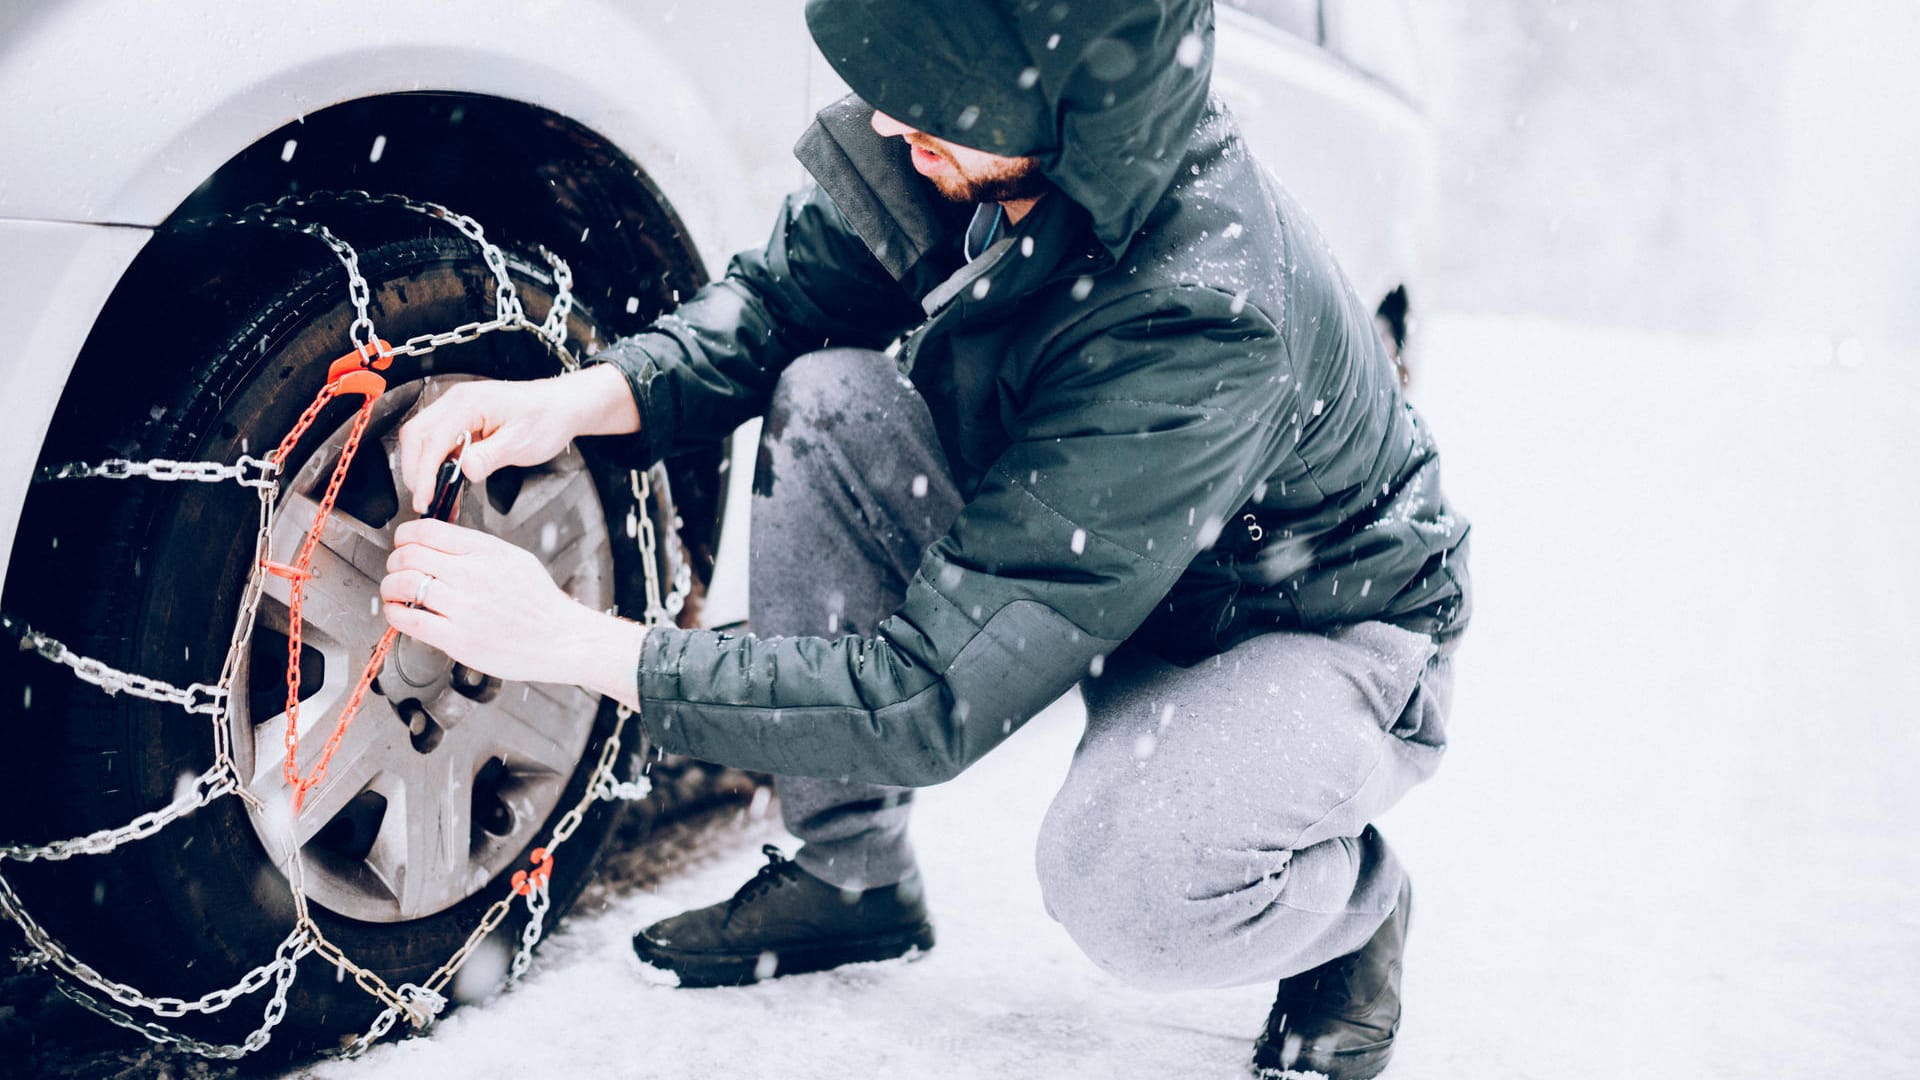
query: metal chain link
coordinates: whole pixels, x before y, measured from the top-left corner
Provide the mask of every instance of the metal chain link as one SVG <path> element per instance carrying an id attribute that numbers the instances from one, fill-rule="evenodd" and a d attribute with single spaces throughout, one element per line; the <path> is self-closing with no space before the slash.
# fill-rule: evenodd
<path id="1" fill-rule="evenodd" d="M 194 999 L 146 995 L 134 988 L 105 976 L 70 954 L 41 927 L 24 908 L 10 883 L 0 876 L 0 911 L 16 923 L 30 946 L 54 967 L 105 994 L 118 1004 L 144 1008 L 161 1018 L 175 1018 L 192 1013 L 212 1013 L 226 1008 L 238 997 L 261 988 L 279 967 L 293 965 L 311 948 L 305 931 L 297 926 L 275 951 L 274 959 L 250 971 L 232 986 L 215 990 Z"/>
<path id="2" fill-rule="evenodd" d="M 507 978 L 507 985 L 512 986 L 518 983 L 530 965 L 533 950 L 543 934 L 545 918 L 550 906 L 549 888 L 543 879 L 531 887 L 527 893 L 528 921 L 522 929 L 520 946 L 512 960 Z"/>
<path id="3" fill-rule="evenodd" d="M 567 320 L 573 306 L 571 270 L 565 260 L 542 245 L 540 252 L 553 271 L 556 291 L 545 322 L 537 326 L 527 319 L 517 287 L 513 285 L 504 251 L 486 237 L 484 227 L 476 220 L 432 201 L 353 190 L 284 197 L 268 208 L 274 212 L 330 205 L 387 208 L 429 217 L 448 225 L 476 245 L 495 282 L 495 318 L 467 323 L 448 331 L 417 336 L 389 350 L 391 356 L 420 356 L 445 346 L 468 342 L 494 330 L 525 330 L 534 332 L 570 371 L 578 368 L 577 360 L 566 346 Z M 359 290 L 366 290 L 355 259 L 348 268 L 350 279 L 360 280 Z"/>
<path id="4" fill-rule="evenodd" d="M 301 958 L 311 953 L 353 975 L 358 987 L 385 1004 L 368 1029 L 345 1044 L 344 1057 L 362 1052 L 404 1018 L 416 1029 L 428 1028 L 448 1004 L 442 991 L 482 941 L 502 924 L 512 906 L 513 892 L 494 903 L 462 946 L 423 984 L 391 985 L 326 939 L 307 908 L 301 847 L 290 843 L 286 871 L 297 923 L 269 962 L 250 971 L 233 985 L 192 999 L 148 995 L 107 977 L 72 956 L 31 917 L 4 876 L 0 876 L 0 913 L 20 925 L 31 950 L 18 959 L 22 966 L 50 966 L 107 999 L 61 981 L 60 990 L 89 1010 L 161 1044 L 212 1058 L 235 1059 L 262 1048 L 286 1014 L 288 994 Z M 74 463 L 42 470 L 36 481 L 94 478 L 238 483 L 256 490 L 260 503 L 254 560 L 218 683 L 179 687 L 75 654 L 62 643 L 0 613 L 0 623 L 21 645 L 111 694 L 122 693 L 174 705 L 209 718 L 213 728 L 215 762 L 168 805 L 115 828 L 49 844 L 0 846 L 0 861 L 56 860 L 104 852 L 147 835 L 228 793 L 258 809 L 262 801 L 239 782 L 225 708 L 263 598 L 280 471 L 277 462 L 244 456 L 232 463 L 113 459 L 97 463 Z M 346 273 L 354 317 L 348 337 L 370 364 L 383 349 L 370 316 L 371 291 L 353 247 L 318 222 L 297 220 L 285 212 L 328 203 L 389 207 L 440 219 L 477 245 L 495 281 L 495 318 L 409 339 L 385 354 L 418 356 L 498 330 L 533 330 L 567 371 L 579 364 L 566 342 L 573 303 L 571 270 L 564 259 L 543 247 L 539 251 L 552 270 L 556 293 L 541 325 L 527 319 L 502 250 L 487 239 L 479 222 L 434 203 L 356 191 L 284 197 L 205 224 L 272 227 L 314 237 L 330 249 Z M 237 1045 L 213 1045 L 134 1018 L 120 1006 L 144 1009 L 160 1019 L 220 1011 L 272 981 L 275 987 L 259 1026 Z M 558 820 L 545 847 L 550 854 L 575 833 L 594 801 L 644 798 L 648 782 L 619 780 L 616 765 L 631 711 L 622 705 L 580 800 Z M 651 478 L 635 470 L 633 484 L 649 624 L 670 618 L 684 603 L 691 572 L 682 562 L 670 595 L 661 594 Z M 544 876 L 527 893 L 528 918 L 512 965 L 510 982 L 522 976 L 543 933 L 551 901 Z"/>
<path id="5" fill-rule="evenodd" d="M 349 340 L 370 363 L 378 353 L 370 312 L 371 288 L 359 269 L 358 255 L 355 249 L 320 223 L 297 220 L 281 212 L 281 206 L 299 202 L 297 197 L 287 196 L 272 204 L 254 203 L 235 213 L 212 221 L 186 223 L 190 225 L 253 226 L 273 228 L 311 236 L 328 246 L 347 273 L 349 299 L 356 313 L 349 329 Z"/>
<path id="6" fill-rule="evenodd" d="M 540 334 L 557 348 L 564 368 L 569 371 L 578 370 L 578 361 L 565 346 L 568 335 L 568 324 L 574 301 L 572 293 L 573 279 L 570 267 L 564 259 L 541 245 L 539 251 L 549 265 L 554 277 L 556 290 L 547 315 L 539 329 Z"/>
<path id="7" fill-rule="evenodd" d="M 271 969 L 275 989 L 264 1010 L 262 1023 L 237 1044 L 225 1045 L 209 1043 L 176 1033 L 156 1023 L 139 1021 L 123 1010 L 102 1002 L 78 988 L 62 982 L 56 982 L 56 988 L 67 997 L 111 1022 L 134 1031 L 161 1045 L 171 1045 L 188 1052 L 211 1058 L 236 1060 L 262 1048 L 270 1041 L 271 1031 L 284 1019 L 288 1005 L 288 997 L 297 968 L 299 953 L 282 959 L 276 949 L 276 960 L 265 968 Z M 252 988 L 256 990 L 265 982 L 259 979 Z"/>
<path id="8" fill-rule="evenodd" d="M 227 690 L 224 686 L 195 683 L 183 688 L 164 681 L 114 668 L 102 662 L 73 652 L 64 643 L 20 623 L 9 616 L 0 613 L 0 629 L 17 638 L 23 650 L 29 650 L 52 662 L 68 667 L 79 679 L 102 688 L 109 696 L 126 693 L 131 696 L 179 706 L 189 713 L 210 715 L 217 720 L 225 716 Z"/>
<path id="9" fill-rule="evenodd" d="M 140 815 L 124 825 L 100 830 L 78 838 L 58 840 L 42 845 L 0 845 L 0 859 L 27 862 L 40 860 L 59 861 L 83 854 L 99 854 L 111 851 L 127 843 L 154 835 L 169 824 L 224 795 L 239 792 L 240 786 L 232 770 L 223 761 L 194 778 L 190 785 L 167 806 Z"/>
<path id="10" fill-rule="evenodd" d="M 643 562 L 646 567 L 646 621 L 650 623 L 672 622 L 683 608 L 691 583 L 690 570 L 683 559 L 680 565 L 686 572 L 686 588 L 681 587 L 682 574 L 676 573 L 673 588 L 663 597 L 658 578 L 658 542 L 652 512 L 654 497 L 651 470 L 630 469 L 631 490 L 636 504 L 628 519 L 629 535 L 636 539 Z"/>
<path id="11" fill-rule="evenodd" d="M 259 606 L 265 594 L 266 568 L 271 550 L 271 535 L 276 516 L 275 489 L 259 489 L 255 551 L 249 564 L 251 569 L 219 676 L 218 686 L 232 688 L 257 621 Z M 215 722 L 212 727 L 216 761 L 227 765 L 237 778 L 239 772 L 233 765 L 232 730 L 226 722 Z M 263 802 L 243 785 L 236 783 L 233 793 L 253 811 L 263 810 Z"/>
<path id="12" fill-rule="evenodd" d="M 646 775 L 640 775 L 631 780 L 620 780 L 613 769 L 609 768 L 593 790 L 596 798 L 608 801 L 641 801 L 651 794 L 653 786 L 651 781 Z M 633 715 L 633 711 L 623 704 L 617 707 L 622 723 Z"/>
<path id="13" fill-rule="evenodd" d="M 109 459 L 96 463 L 71 463 L 39 469 L 34 479 L 35 483 L 69 479 L 99 478 L 112 479 L 144 478 L 158 481 L 237 482 L 242 486 L 269 489 L 276 488 L 279 465 L 268 460 L 242 455 L 234 464 L 206 461 L 177 461 L 166 459 L 139 461 L 124 459 Z"/>
<path id="14" fill-rule="evenodd" d="M 56 988 L 65 996 L 110 1022 L 133 1031 L 160 1045 L 166 1045 L 204 1057 L 227 1060 L 237 1060 L 265 1047 L 270 1040 L 272 1030 L 285 1018 L 288 996 L 296 968 L 289 966 L 279 970 L 275 978 L 275 990 L 264 1011 L 261 1025 L 237 1044 L 225 1045 L 209 1043 L 174 1032 L 160 1024 L 139 1021 L 125 1011 L 99 1001 L 84 991 L 65 983 L 56 982 Z"/>

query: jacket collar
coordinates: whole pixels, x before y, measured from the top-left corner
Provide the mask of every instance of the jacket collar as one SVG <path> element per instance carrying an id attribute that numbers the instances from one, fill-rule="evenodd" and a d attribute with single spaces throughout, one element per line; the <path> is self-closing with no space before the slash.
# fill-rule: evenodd
<path id="1" fill-rule="evenodd" d="M 822 110 L 797 144 L 794 153 L 887 271 L 918 296 L 930 317 L 957 302 L 969 312 L 1002 306 L 1063 275 L 1093 274 L 1113 263 L 1112 255 L 1094 238 L 1090 214 L 1060 191 L 1049 192 L 1017 226 L 1006 230 L 982 255 L 962 265 L 960 246 L 972 209 L 946 201 L 912 167 L 900 140 L 881 136 L 871 128 L 872 106 L 851 94 Z"/>
<path id="2" fill-rule="evenodd" d="M 943 251 L 957 254 L 958 239 L 968 218 L 968 209 L 945 201 L 927 183 L 906 183 L 911 166 L 900 140 L 881 137 L 871 126 L 872 106 L 850 94 L 822 110 L 794 148 L 796 156 L 881 263 L 896 280 L 906 281 L 929 257 Z"/>

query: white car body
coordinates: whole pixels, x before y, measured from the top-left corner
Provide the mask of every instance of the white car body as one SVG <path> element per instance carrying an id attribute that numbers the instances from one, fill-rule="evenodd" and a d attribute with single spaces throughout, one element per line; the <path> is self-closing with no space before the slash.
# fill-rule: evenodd
<path id="1" fill-rule="evenodd" d="M 813 112 L 841 90 L 807 39 L 799 1 L 464 0 L 458 4 L 332 0 L 240 4 L 229 0 L 17 0 L 0 12 L 0 323 L 11 331 L 0 361 L 0 576 L 9 565 L 20 512 L 46 433 L 77 357 L 116 285 L 158 226 L 224 164 L 289 123 L 342 102 L 424 90 L 484 95 L 538 106 L 583 125 L 638 164 L 677 216 L 708 275 L 718 275 L 733 251 L 762 243 L 779 196 L 805 180 L 789 149 Z M 1253 147 L 1314 215 L 1364 298 L 1374 304 L 1396 287 L 1415 292 L 1432 183 L 1430 136 L 1410 101 L 1322 49 L 1224 6 L 1220 12 L 1216 87 L 1238 115 Z M 725 571 L 743 557 L 744 529 L 730 528 L 705 618 L 714 624 L 744 617 L 743 575 Z M 1334 9 L 1362 8 L 1377 20 L 1387 0 L 1350 0 L 1320 13 L 1322 32 L 1342 24 Z M 752 456 L 737 446 L 731 502 L 741 511 Z M 156 357 L 164 354 L 168 327 L 155 325 Z"/>

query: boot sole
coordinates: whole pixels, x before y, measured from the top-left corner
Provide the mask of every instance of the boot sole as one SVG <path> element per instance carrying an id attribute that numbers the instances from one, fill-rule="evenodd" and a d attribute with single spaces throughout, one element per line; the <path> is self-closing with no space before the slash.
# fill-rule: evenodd
<path id="1" fill-rule="evenodd" d="M 910 930 L 867 938 L 819 943 L 795 943 L 772 949 L 752 952 L 679 950 L 656 945 L 639 934 L 633 940 L 634 951 L 642 963 L 677 976 L 681 988 L 706 988 L 749 985 L 766 979 L 823 971 L 850 964 L 890 960 L 931 949 L 936 941 L 931 925 L 925 924 Z M 772 961 L 762 960 L 770 952 Z"/>
<path id="2" fill-rule="evenodd" d="M 1389 1040 L 1373 1045 L 1325 1054 L 1302 1053 L 1289 1065 L 1280 1065 L 1277 1060 L 1280 1056 L 1279 1051 L 1263 1041 L 1256 1045 L 1251 1071 L 1258 1080 L 1374 1080 L 1384 1072 L 1392 1056 L 1393 1042 Z"/>

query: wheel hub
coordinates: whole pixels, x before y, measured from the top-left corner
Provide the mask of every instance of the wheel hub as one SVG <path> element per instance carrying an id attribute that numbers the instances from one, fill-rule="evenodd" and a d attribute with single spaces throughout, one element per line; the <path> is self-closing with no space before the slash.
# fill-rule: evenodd
<path id="1" fill-rule="evenodd" d="M 426 688 L 451 682 L 452 662 L 444 653 L 411 637 L 402 636 L 397 641 L 389 656 L 385 671 L 390 672 L 402 683 L 411 688 Z"/>

